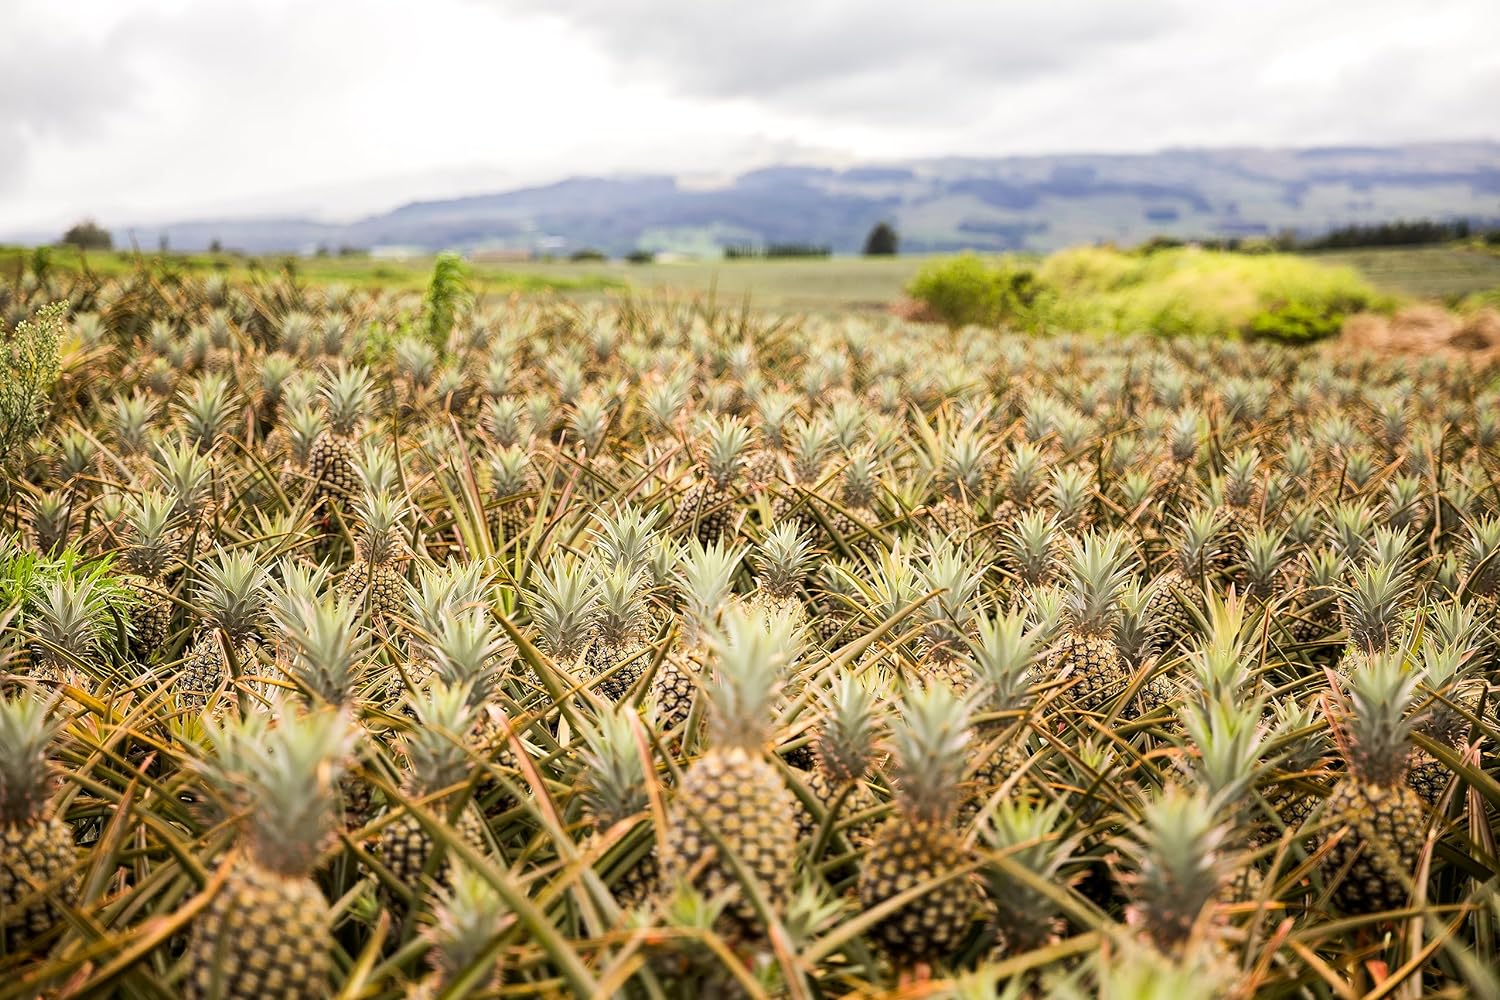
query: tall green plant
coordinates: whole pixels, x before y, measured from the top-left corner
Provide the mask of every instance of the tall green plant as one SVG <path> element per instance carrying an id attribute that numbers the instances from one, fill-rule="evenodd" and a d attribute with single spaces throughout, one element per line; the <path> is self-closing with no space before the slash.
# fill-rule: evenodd
<path id="1" fill-rule="evenodd" d="M 24 445 L 36 435 L 46 420 L 50 407 L 51 392 L 60 372 L 60 338 L 68 307 L 66 303 L 58 302 L 42 308 L 30 319 L 21 321 L 12 333 L 0 343 L 0 468 L 6 468 L 17 458 Z"/>
<path id="2" fill-rule="evenodd" d="M 445 252 L 437 256 L 423 303 L 422 330 L 426 340 L 437 349 L 443 349 L 461 310 L 472 300 L 469 267 L 457 253 Z"/>

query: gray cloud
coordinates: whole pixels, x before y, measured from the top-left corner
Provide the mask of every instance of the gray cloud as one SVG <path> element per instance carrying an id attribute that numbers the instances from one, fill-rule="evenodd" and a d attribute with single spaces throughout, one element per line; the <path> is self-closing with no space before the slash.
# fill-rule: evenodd
<path id="1" fill-rule="evenodd" d="M 983 0 L 765 0 L 753 3 L 684 3 L 670 0 L 497 0 L 502 6 L 565 20 L 579 35 L 596 43 L 630 72 L 652 75 L 696 96 L 750 99 L 799 114 L 838 115 L 880 123 L 921 113 L 931 119 L 954 117 L 994 99 L 997 89 L 1097 62 L 1111 51 L 1170 34 L 1180 20 L 1180 4 L 1171 0 L 1142 0 L 1126 5 L 1070 0 L 1025 5 Z"/>

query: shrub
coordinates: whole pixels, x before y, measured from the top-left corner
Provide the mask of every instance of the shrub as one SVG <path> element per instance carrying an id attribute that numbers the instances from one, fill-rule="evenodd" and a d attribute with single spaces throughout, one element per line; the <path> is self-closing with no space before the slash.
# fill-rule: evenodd
<path id="1" fill-rule="evenodd" d="M 925 305 L 942 321 L 954 327 L 972 324 L 993 325 L 1006 324 L 1033 330 L 1042 323 L 1047 291 L 1034 272 L 1007 258 L 988 261 L 971 252 L 957 257 L 929 263 L 920 270 L 908 286 L 908 294 Z"/>
<path id="2" fill-rule="evenodd" d="M 1332 311 L 1307 302 L 1288 302 L 1256 314 L 1249 323 L 1247 332 L 1252 336 L 1293 344 L 1308 343 L 1337 335 L 1341 330 L 1346 313 Z"/>
<path id="3" fill-rule="evenodd" d="M 68 305 L 60 302 L 43 307 L 31 320 L 23 320 L 9 336 L 0 341 L 0 469 L 15 458 L 40 430 L 49 413 L 52 389 L 60 372 L 59 343 Z"/>
<path id="4" fill-rule="evenodd" d="M 653 251 L 645 249 L 637 249 L 632 251 L 625 256 L 625 260 L 629 263 L 634 264 L 648 264 L 654 262 L 656 256 Z"/>
<path id="5" fill-rule="evenodd" d="M 62 244 L 85 250 L 110 250 L 112 246 L 112 238 L 109 232 L 91 219 L 86 219 L 74 225 L 65 232 L 61 239 Z"/>
<path id="6" fill-rule="evenodd" d="M 602 262 L 607 260 L 607 255 L 598 249 L 592 248 L 583 248 L 572 252 L 569 256 L 569 260 L 575 262 Z"/>
<path id="7" fill-rule="evenodd" d="M 445 252 L 438 255 L 434 263 L 434 269 L 423 302 L 423 329 L 425 338 L 430 345 L 440 350 L 444 348 L 460 311 L 468 304 L 472 296 L 469 284 L 469 268 L 457 253 Z"/>

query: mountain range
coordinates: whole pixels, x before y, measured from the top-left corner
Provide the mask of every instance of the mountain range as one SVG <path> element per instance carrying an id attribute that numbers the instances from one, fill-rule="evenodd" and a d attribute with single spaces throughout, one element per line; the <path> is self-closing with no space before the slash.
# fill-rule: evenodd
<path id="1" fill-rule="evenodd" d="M 226 218 L 115 228 L 116 245 L 156 246 L 162 237 L 176 250 L 201 250 L 213 243 L 247 252 L 310 251 L 316 247 L 490 250 L 565 254 L 587 247 L 618 255 L 636 249 L 711 254 L 733 244 L 806 243 L 830 246 L 835 252 L 858 252 L 871 225 L 886 219 L 898 227 L 904 251 L 1041 250 L 1099 241 L 1133 244 L 1157 235 L 1185 238 L 1268 235 L 1290 229 L 1308 237 L 1342 225 L 1415 218 L 1467 218 L 1482 225 L 1500 222 L 1500 141 L 1476 141 L 1382 146 L 1299 148 L 1170 149 L 1148 154 L 1086 154 L 937 159 L 847 167 L 788 165 L 752 170 L 723 183 L 707 184 L 669 175 L 573 177 L 544 186 L 405 204 L 388 212 L 339 224 L 303 218 Z"/>

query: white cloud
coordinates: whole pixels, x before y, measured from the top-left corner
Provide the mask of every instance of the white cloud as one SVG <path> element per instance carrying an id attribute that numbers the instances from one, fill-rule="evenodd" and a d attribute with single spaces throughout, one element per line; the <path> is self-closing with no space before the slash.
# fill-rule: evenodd
<path id="1" fill-rule="evenodd" d="M 664 0 L 257 0 L 5 0 L 0 11 L 0 229 L 50 229 L 90 212 L 111 223 L 213 213 L 283 210 L 347 216 L 405 199 L 491 189 L 568 174 L 650 170 L 717 173 L 784 159 L 837 160 L 1080 150 L 1146 150 L 1168 145 L 1361 143 L 1495 135 L 1492 96 L 1500 91 L 1500 6 L 1484 0 L 1338 0 L 1211 4 L 1174 0 L 1067 0 L 1025 6 L 988 0 L 765 0 L 753 4 Z"/>

